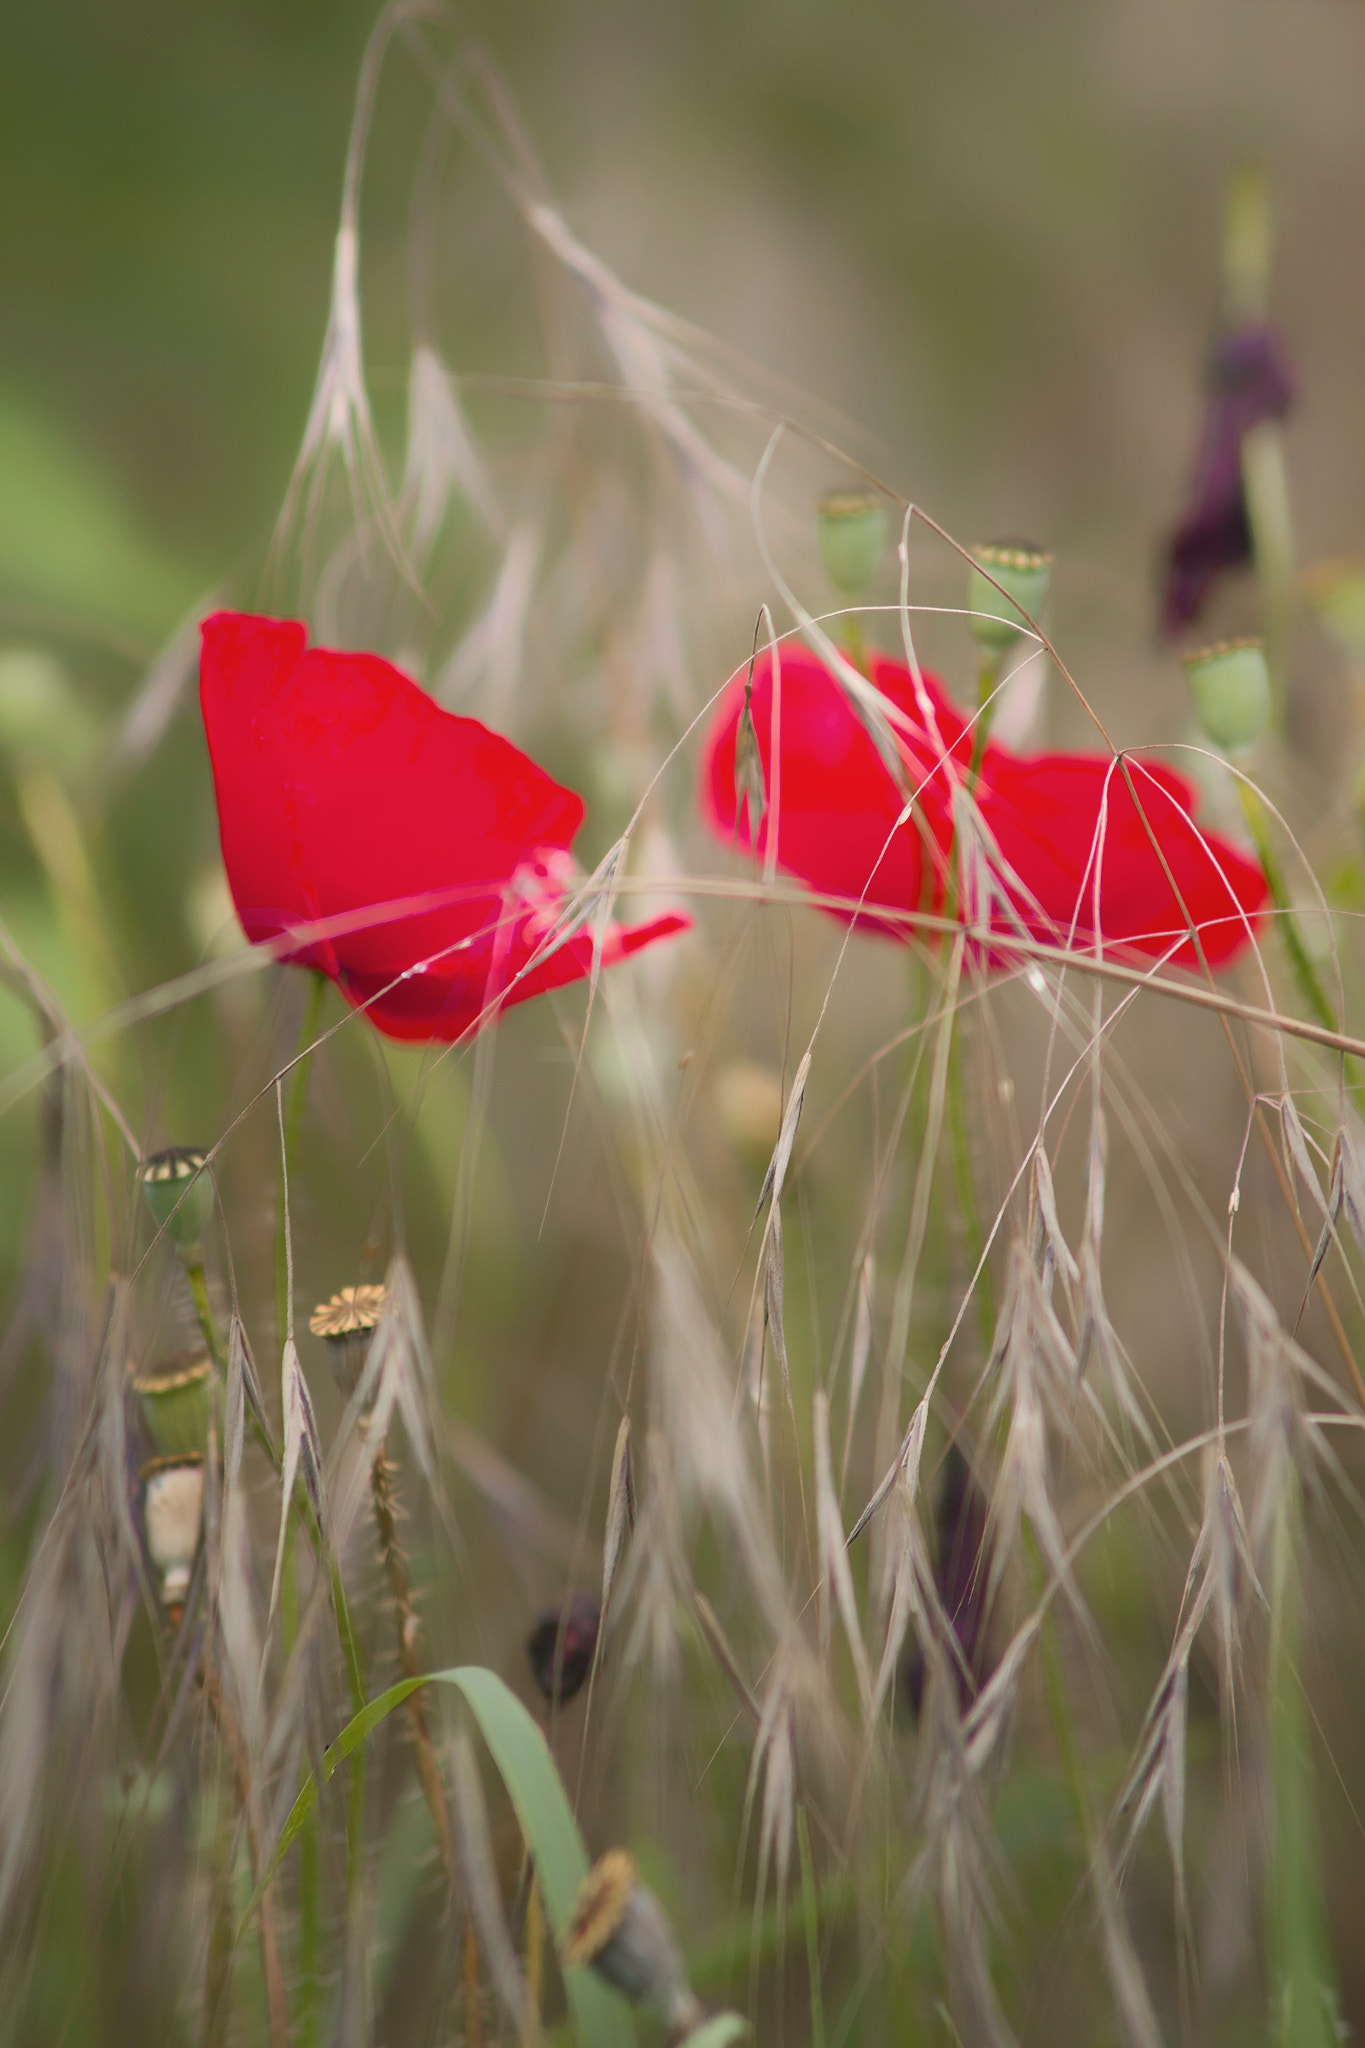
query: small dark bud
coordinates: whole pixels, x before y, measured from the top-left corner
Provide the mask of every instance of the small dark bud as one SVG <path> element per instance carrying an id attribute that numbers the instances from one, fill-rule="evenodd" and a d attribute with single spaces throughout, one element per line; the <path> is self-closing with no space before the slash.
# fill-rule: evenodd
<path id="1" fill-rule="evenodd" d="M 563 1706 L 575 1697 L 589 1677 L 596 1651 L 601 1621 L 600 1601 L 591 1594 L 578 1594 L 540 1618 L 527 1640 L 527 1651 L 536 1685 L 548 1706 Z"/>
<path id="2" fill-rule="evenodd" d="M 947 1450 L 934 1518 L 936 1543 L 935 1576 L 941 1603 L 954 1631 L 961 1657 L 953 1660 L 960 1707 L 966 1708 L 988 1673 L 985 1607 L 987 1572 L 986 1544 L 987 1508 L 964 1453 L 954 1443 Z M 903 1675 L 904 1690 L 916 1719 L 921 1709 L 925 1676 L 924 1657 L 917 1647 L 906 1660 Z"/>

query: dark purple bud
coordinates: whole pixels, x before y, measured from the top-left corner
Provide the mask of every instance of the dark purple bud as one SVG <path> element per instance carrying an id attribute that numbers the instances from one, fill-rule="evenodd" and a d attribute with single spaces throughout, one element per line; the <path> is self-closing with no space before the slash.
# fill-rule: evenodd
<path id="1" fill-rule="evenodd" d="M 1221 572 L 1250 564 L 1252 553 L 1251 534 L 1242 486 L 1241 441 L 1246 432 L 1261 421 L 1285 416 L 1295 395 L 1294 371 L 1278 331 L 1268 324 L 1231 329 L 1219 344 L 1208 371 L 1208 399 L 1198 461 L 1187 507 L 1170 544 L 1163 602 L 1163 632 L 1172 637 L 1197 618 Z"/>
<path id="2" fill-rule="evenodd" d="M 599 1600 L 591 1594 L 577 1594 L 539 1618 L 526 1644 L 534 1680 L 548 1706 L 560 1706 L 572 1700 L 581 1689 L 591 1670 L 597 1646 L 601 1617 Z"/>
<path id="3" fill-rule="evenodd" d="M 958 1654 L 952 1658 L 960 1705 L 965 1709 L 983 1682 L 989 1668 L 985 1626 L 987 1509 L 967 1460 L 956 1444 L 948 1445 L 935 1510 L 935 1578 L 942 1605 L 956 1637 Z M 903 1687 L 916 1719 L 921 1707 L 925 1677 L 924 1655 L 917 1646 L 905 1661 Z"/>

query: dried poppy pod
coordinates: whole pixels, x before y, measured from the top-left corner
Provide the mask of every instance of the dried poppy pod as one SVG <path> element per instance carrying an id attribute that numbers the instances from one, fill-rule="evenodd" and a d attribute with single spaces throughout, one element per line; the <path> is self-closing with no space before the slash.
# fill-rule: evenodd
<path id="1" fill-rule="evenodd" d="M 562 1706 L 578 1694 L 592 1669 L 601 1623 L 600 1601 L 592 1594 L 578 1594 L 542 1615 L 529 1636 L 526 1647 L 535 1681 L 548 1706 Z"/>
<path id="2" fill-rule="evenodd" d="M 887 543 L 887 511 L 881 498 L 877 493 L 835 490 L 824 493 L 817 502 L 817 536 L 822 565 L 831 584 L 843 596 L 856 598 L 866 589 Z"/>
<path id="3" fill-rule="evenodd" d="M 202 1456 L 207 1449 L 210 1415 L 214 1392 L 213 1363 L 207 1353 L 186 1352 L 175 1356 L 134 1377 L 133 1384 L 150 1438 L 158 1453 L 170 1456 Z"/>
<path id="4" fill-rule="evenodd" d="M 567 1966 L 589 1966 L 624 1996 L 660 2017 L 678 2038 L 697 2026 L 703 2017 L 701 2006 L 689 1987 L 674 1936 L 657 1898 L 640 1882 L 634 1857 L 625 1849 L 608 1850 L 595 1864 L 581 1886 L 560 1954 Z"/>
<path id="5" fill-rule="evenodd" d="M 1003 542 L 979 545 L 972 550 L 976 562 L 968 574 L 967 603 L 970 629 L 979 647 L 988 655 L 997 658 L 1027 625 L 1024 613 L 1036 618 L 1049 592 L 1053 555 L 1027 542 Z"/>
<path id="6" fill-rule="evenodd" d="M 138 1181 L 158 1229 L 163 1229 L 184 1252 L 196 1249 L 213 1218 L 214 1193 L 205 1150 L 195 1147 L 170 1147 L 145 1157 L 137 1168 Z"/>
<path id="7" fill-rule="evenodd" d="M 161 1576 L 160 1600 L 172 1625 L 177 1625 L 182 1614 L 201 1534 L 204 1486 L 204 1458 L 178 1455 L 154 1459 L 142 1468 L 144 1529 L 149 1557 Z"/>
<path id="8" fill-rule="evenodd" d="M 1193 704 L 1202 730 L 1216 746 L 1230 755 L 1252 749 L 1266 728 L 1271 710 L 1270 680 L 1262 642 L 1256 637 L 1218 642 L 1185 655 L 1184 666 Z"/>
<path id="9" fill-rule="evenodd" d="M 371 1283 L 343 1288 L 313 1310 L 309 1324 L 311 1333 L 326 1340 L 330 1362 L 339 1389 L 348 1397 L 355 1391 L 365 1364 L 374 1332 L 388 1305 L 388 1290 L 384 1285 Z"/>

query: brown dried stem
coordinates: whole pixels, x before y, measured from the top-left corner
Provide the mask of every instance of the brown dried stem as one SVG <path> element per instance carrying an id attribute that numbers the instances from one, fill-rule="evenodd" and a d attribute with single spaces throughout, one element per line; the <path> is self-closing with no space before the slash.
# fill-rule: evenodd
<path id="1" fill-rule="evenodd" d="M 206 1651 L 200 1666 L 200 1680 L 213 1721 L 225 1739 L 232 1760 L 239 1798 L 245 1822 L 253 1888 L 259 1881 L 263 1862 L 260 1838 L 252 1807 L 250 1766 L 245 1741 L 224 1698 L 215 1669 Z M 257 1919 L 267 2010 L 269 2048 L 289 2048 L 288 2012 L 273 1898 L 273 1885 L 267 1885 L 260 1900 Z"/>
<path id="2" fill-rule="evenodd" d="M 397 1534 L 398 1509 L 394 1482 L 396 1468 L 381 1445 L 372 1464 L 372 1492 L 379 1545 L 395 1611 L 399 1665 L 405 1680 L 421 1676 L 420 1625 L 412 1600 L 405 1555 Z M 433 1819 L 440 1856 L 448 1888 L 454 1894 L 457 1873 L 453 1838 L 442 1780 L 432 1739 L 424 1693 L 414 1692 L 405 1704 L 414 1744 L 417 1773 Z"/>

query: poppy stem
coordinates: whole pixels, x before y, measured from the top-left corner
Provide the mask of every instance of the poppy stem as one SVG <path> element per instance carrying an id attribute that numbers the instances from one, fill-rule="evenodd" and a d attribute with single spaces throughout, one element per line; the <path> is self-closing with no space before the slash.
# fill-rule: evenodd
<path id="1" fill-rule="evenodd" d="M 316 1041 L 326 978 L 315 969 L 310 976 L 310 985 L 301 1023 L 298 1047 L 291 1069 L 284 1128 L 279 1192 L 276 1258 L 277 1325 L 281 1345 L 289 1329 L 288 1256 L 286 1229 L 286 1180 L 293 1166 L 301 1120 L 312 1047 Z"/>
<path id="2" fill-rule="evenodd" d="M 974 1190 L 969 1133 L 967 1123 L 959 1021 L 954 1019 L 949 1055 L 948 1090 L 948 1117 L 954 1178 L 966 1237 L 968 1261 L 971 1271 L 981 1270 L 976 1292 L 984 1358 L 990 1359 L 994 1338 L 995 1314 L 989 1266 L 984 1262 L 985 1238 Z"/>
<path id="3" fill-rule="evenodd" d="M 972 754 L 967 781 L 968 790 L 974 790 L 978 779 L 987 743 L 993 708 L 993 698 L 999 677 L 1000 661 L 997 654 L 983 654 L 978 670 L 977 717 L 974 725 Z"/>
<path id="4" fill-rule="evenodd" d="M 1291 1470 L 1274 1521 L 1271 1541 L 1267 1724 L 1273 1812 L 1272 1854 L 1267 1860 L 1266 1913 L 1272 1977 L 1272 2006 L 1280 2042 L 1298 2048 L 1324 2048 L 1340 2038 L 1338 1994 L 1328 1932 L 1317 1815 L 1316 1767 L 1301 1664 L 1303 1585 L 1297 1552 L 1302 1533 L 1298 1475 Z"/>
<path id="5" fill-rule="evenodd" d="M 1295 555 L 1292 517 L 1280 422 L 1274 418 L 1260 421 L 1243 434 L 1240 451 L 1242 486 L 1251 533 L 1252 550 L 1260 596 L 1267 666 L 1271 680 L 1273 716 L 1277 727 L 1283 723 L 1287 675 L 1288 643 L 1295 603 Z"/>
<path id="6" fill-rule="evenodd" d="M 395 1614 L 399 1665 L 405 1680 L 420 1677 L 423 1663 L 419 1652 L 421 1632 L 411 1593 L 406 1559 L 398 1533 L 399 1512 L 394 1481 L 396 1469 L 382 1444 L 374 1456 L 371 1473 L 372 1497 L 380 1550 Z M 454 1846 L 444 1789 L 430 1729 L 426 1700 L 422 1692 L 414 1692 L 405 1704 L 415 1750 L 417 1774 L 433 1820 L 441 1863 L 449 1891 L 453 1895 L 457 1880 Z"/>
<path id="7" fill-rule="evenodd" d="M 1264 808 L 1255 789 L 1246 781 L 1239 779 L 1238 790 L 1256 851 L 1276 908 L 1277 922 L 1300 990 L 1317 1020 L 1328 1030 L 1337 1030 L 1337 1020 L 1319 979 L 1295 916 L 1274 851 Z"/>

